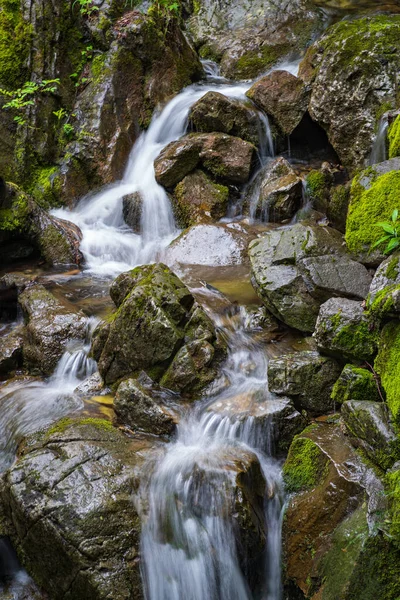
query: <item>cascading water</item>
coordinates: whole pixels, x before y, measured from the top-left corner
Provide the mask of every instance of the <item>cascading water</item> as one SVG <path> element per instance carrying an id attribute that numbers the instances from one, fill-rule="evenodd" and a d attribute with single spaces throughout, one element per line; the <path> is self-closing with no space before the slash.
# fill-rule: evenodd
<path id="1" fill-rule="evenodd" d="M 219 414 L 212 409 L 215 404 L 225 406 L 233 396 L 256 396 L 258 402 L 274 402 L 267 390 L 267 358 L 263 347 L 254 341 L 245 329 L 244 314 L 240 312 L 223 327 L 229 346 L 229 355 L 222 379 L 230 383 L 219 393 L 205 399 L 179 424 L 176 439 L 168 445 L 164 456 L 157 464 L 149 482 L 144 483 L 139 497 L 143 518 L 142 544 L 143 574 L 147 600 L 223 600 L 250 600 L 255 597 L 271 600 L 279 600 L 281 596 L 280 549 L 283 497 L 279 462 L 273 458 L 273 419 L 264 419 L 261 424 L 252 416 L 235 416 Z M 263 564 L 259 566 L 263 576 L 256 592 L 252 590 L 243 570 L 233 514 L 235 479 L 235 461 L 249 455 L 257 457 L 266 482 L 264 526 L 267 540 Z"/>
<path id="2" fill-rule="evenodd" d="M 380 120 L 377 133 L 372 149 L 369 161 L 370 166 L 385 161 L 387 158 L 387 132 L 389 124 L 387 115 L 384 115 Z"/>

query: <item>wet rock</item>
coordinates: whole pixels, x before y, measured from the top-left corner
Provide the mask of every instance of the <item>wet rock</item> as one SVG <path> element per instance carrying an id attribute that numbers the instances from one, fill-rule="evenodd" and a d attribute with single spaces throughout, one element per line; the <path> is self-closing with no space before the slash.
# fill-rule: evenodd
<path id="1" fill-rule="evenodd" d="M 195 131 L 204 133 L 213 132 L 222 132 L 233 136 L 238 137 L 251 143 L 255 146 L 259 146 L 259 133 L 261 124 L 255 111 L 249 108 L 239 101 L 229 98 L 218 92 L 208 92 L 191 107 L 189 114 L 189 127 Z"/>
<path id="2" fill-rule="evenodd" d="M 392 415 L 397 425 L 400 425 L 400 400 L 399 371 L 398 367 L 399 363 L 400 341 L 400 323 L 396 320 L 388 322 L 383 328 L 378 345 L 379 349 L 374 366 L 375 369 L 380 378 L 383 389 L 386 394 L 386 400 Z"/>
<path id="3" fill-rule="evenodd" d="M 268 309 L 275 317 L 292 327 L 307 332 L 313 332 L 321 302 L 321 296 L 315 293 L 316 287 L 308 289 L 309 281 L 303 277 L 303 272 L 300 267 L 303 260 L 327 256 L 345 256 L 341 234 L 332 228 L 310 225 L 297 224 L 284 229 L 270 231 L 261 238 L 253 241 L 249 247 L 249 254 L 252 267 L 253 284 L 257 292 Z M 339 289 L 330 289 L 328 295 L 339 295 L 344 283 L 339 277 L 337 282 Z M 321 281 L 324 277 L 321 272 Z"/>
<path id="4" fill-rule="evenodd" d="M 333 409 L 333 403 L 331 399 L 332 388 L 340 373 L 340 366 L 332 359 L 324 357 L 313 351 L 304 351 L 286 355 L 281 358 L 270 360 L 268 366 L 268 385 L 271 392 L 292 397 L 298 410 L 305 409 L 312 415 L 325 414 Z"/>
<path id="5" fill-rule="evenodd" d="M 290 498 L 284 521 L 283 532 L 283 543 L 286 562 L 286 579 L 306 596 L 318 598 L 317 593 L 324 586 L 331 587 L 334 567 L 325 572 L 324 578 L 320 577 L 326 558 L 331 547 L 334 533 L 353 516 L 357 517 L 358 511 L 363 513 L 362 522 L 366 540 L 368 536 L 368 528 L 379 521 L 386 504 L 383 494 L 383 485 L 371 469 L 364 464 L 338 426 L 319 422 L 309 427 L 293 441 L 283 471 L 284 479 L 289 490 L 299 492 Z M 344 586 L 348 572 L 342 569 L 336 575 L 340 588 Z M 343 595 L 341 590 L 334 598 L 351 598 Z M 367 506 L 362 505 L 366 498 Z M 346 553 L 346 560 L 350 560 Z"/>
<path id="6" fill-rule="evenodd" d="M 140 192 L 136 192 L 131 194 L 130 194 L 123 197 L 122 205 L 123 209 L 123 215 L 125 223 L 136 233 L 140 233 L 141 229 L 142 203 L 143 201 Z"/>
<path id="7" fill-rule="evenodd" d="M 378 383 L 372 372 L 364 368 L 355 367 L 354 365 L 348 364 L 344 368 L 333 388 L 332 393 L 332 399 L 335 404 L 342 404 L 349 400 L 378 402 L 380 399 L 378 388 Z"/>
<path id="8" fill-rule="evenodd" d="M 22 366 L 24 335 L 24 327 L 21 325 L 14 328 L 6 334 L 2 333 L 0 351 L 0 376 L 9 374 L 13 371 Z"/>
<path id="9" fill-rule="evenodd" d="M 45 375 L 51 375 L 58 362 L 70 341 L 76 339 L 84 339 L 86 330 L 86 318 L 83 314 L 64 305 L 54 296 L 40 284 L 36 283 L 27 287 L 19 296 L 18 300 L 24 316 L 25 324 L 25 342 L 23 348 L 23 358 L 24 366 L 31 370 L 40 372 Z"/>
<path id="10" fill-rule="evenodd" d="M 114 402 L 114 410 L 122 422 L 127 424 L 133 428 L 152 433 L 156 435 L 171 434 L 174 430 L 178 421 L 176 412 L 171 405 L 168 405 L 168 398 L 171 403 L 171 394 L 166 391 L 158 390 L 153 388 L 150 381 L 142 381 L 140 379 L 129 379 L 125 380 L 118 386 Z"/>
<path id="11" fill-rule="evenodd" d="M 279 222 L 290 219 L 293 217 L 302 204 L 302 181 L 296 174 L 288 162 L 284 158 L 280 157 L 273 160 L 266 165 L 256 177 L 249 187 L 245 199 L 246 204 L 248 204 L 251 217 L 268 222 Z"/>
<path id="12" fill-rule="evenodd" d="M 353 254 L 358 255 L 365 264 L 378 266 L 385 257 L 383 253 L 385 249 L 385 244 L 378 248 L 372 249 L 371 246 L 383 236 L 382 229 L 374 226 L 378 222 L 390 220 L 392 213 L 398 206 L 398 191 L 400 187 L 400 158 L 395 158 L 376 165 L 361 172 L 354 178 L 351 186 L 349 206 L 346 222 L 346 242 L 349 249 Z"/>
<path id="13" fill-rule="evenodd" d="M 377 350 L 377 345 L 379 337 L 379 332 L 375 323 L 370 320 L 361 303 L 356 301 L 343 298 L 331 298 L 321 306 L 316 325 L 314 335 L 318 348 L 321 352 L 342 358 L 353 360 L 371 360 Z"/>
<path id="14" fill-rule="evenodd" d="M 214 266 L 241 265 L 247 258 L 247 247 L 249 242 L 256 234 L 238 223 L 231 224 L 199 225 L 191 227 L 185 231 L 175 240 L 171 244 L 164 254 L 164 261 L 171 265 L 178 264 L 192 264 Z"/>
<path id="15" fill-rule="evenodd" d="M 51 216 L 44 210 L 30 197 L 13 184 L 8 184 L 0 198 L 0 247 L 7 248 L 8 243 L 21 240 L 28 242 L 43 258 L 49 265 L 60 264 L 79 264 L 83 261 L 79 248 L 82 235 L 78 227 L 73 223 Z"/>
<path id="16" fill-rule="evenodd" d="M 1 495 L 2 504 L 6 507 L 7 517 L 13 524 L 10 536 L 24 566 L 39 585 L 53 597 L 90 598 L 94 600 L 105 600 L 109 598 L 143 597 L 138 558 L 140 531 L 140 520 L 132 501 L 132 494 L 138 486 L 138 473 L 143 463 L 147 442 L 135 443 L 103 419 L 82 419 L 76 421 L 65 419 L 25 444 L 25 453 L 6 475 Z"/>
<path id="17" fill-rule="evenodd" d="M 382 292 L 388 287 L 400 285 L 400 253 L 397 252 L 384 260 L 380 265 L 376 271 L 370 287 L 368 300 L 370 304 L 374 302 L 380 292 Z"/>
<path id="18" fill-rule="evenodd" d="M 102 379 L 100 375 L 97 371 L 91 375 L 79 384 L 74 390 L 74 394 L 79 396 L 88 398 L 94 396 L 103 395 L 111 392 L 110 388 L 104 388 Z"/>
<path id="19" fill-rule="evenodd" d="M 327 30 L 325 35 L 311 46 L 300 68 L 300 76 L 312 86 L 312 91 L 309 109 L 312 118 L 326 130 L 330 142 L 344 165 L 351 170 L 364 167 L 369 156 L 376 136 L 378 119 L 383 106 L 395 107 L 396 103 L 397 84 L 395 74 L 399 68 L 400 30 L 400 17 L 391 15 L 341 21 Z"/>
<path id="20" fill-rule="evenodd" d="M 162 185 L 167 188 L 171 188 L 177 184 L 200 164 L 217 178 L 232 183 L 244 183 L 249 179 L 255 148 L 252 144 L 239 138 L 220 133 L 212 133 L 208 134 L 189 134 L 177 141 L 169 143 L 162 151 L 154 163 L 156 179 Z"/>
<path id="21" fill-rule="evenodd" d="M 107 323 L 102 323 L 93 336 L 92 354 L 98 361 L 98 368 L 106 384 L 115 383 L 123 377 L 131 377 L 143 369 L 157 382 L 162 378 L 163 385 L 189 394 L 197 392 L 206 384 L 224 353 L 223 346 L 219 344 L 214 326 L 182 281 L 162 263 L 137 268 L 118 277 L 111 288 L 111 295 L 118 309 Z M 183 374 L 179 368 L 183 361 L 187 370 Z M 184 361 L 185 353 L 190 355 L 189 360 Z"/>
<path id="22" fill-rule="evenodd" d="M 194 11 L 187 24 L 196 46 L 200 46 L 200 56 L 221 60 L 221 70 L 224 75 L 233 79 L 253 79 L 265 72 L 280 59 L 305 48 L 322 25 L 322 15 L 312 2 L 305 0 L 294 0 L 290 4 L 268 0 L 263 2 L 256 0 L 245 6 L 239 1 L 235 0 L 216 6 L 211 0 L 201 0 Z"/>
<path id="23" fill-rule="evenodd" d="M 181 227 L 185 228 L 200 223 L 217 220 L 222 218 L 226 215 L 228 204 L 229 191 L 228 187 L 214 183 L 202 170 L 196 170 L 188 175 L 175 187 L 174 194 L 172 201 L 175 217 Z"/>
<path id="24" fill-rule="evenodd" d="M 280 70 L 276 70 L 256 82 L 246 94 L 250 98 L 269 116 L 272 117 L 274 122 L 285 135 L 290 135 L 299 124 L 307 110 L 310 92 L 302 80 L 287 71 Z"/>
<path id="25" fill-rule="evenodd" d="M 362 448 L 370 459 L 376 464 L 385 470 L 393 466 L 396 461 L 400 459 L 400 444 L 393 426 L 390 421 L 390 416 L 388 408 L 385 403 L 379 402 L 348 400 L 342 406 L 341 414 L 348 433 L 354 446 Z"/>

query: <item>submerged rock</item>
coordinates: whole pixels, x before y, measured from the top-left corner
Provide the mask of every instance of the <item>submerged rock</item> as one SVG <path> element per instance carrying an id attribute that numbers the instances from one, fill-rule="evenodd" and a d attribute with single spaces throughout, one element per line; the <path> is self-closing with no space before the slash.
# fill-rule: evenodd
<path id="1" fill-rule="evenodd" d="M 191 107 L 189 114 L 189 127 L 195 131 L 204 133 L 213 132 L 222 132 L 233 136 L 238 137 L 251 143 L 255 146 L 259 146 L 259 134 L 261 127 L 260 121 L 255 111 L 236 100 L 229 98 L 218 92 L 209 91 Z"/>
<path id="2" fill-rule="evenodd" d="M 226 216 L 228 204 L 229 192 L 228 187 L 215 183 L 201 170 L 196 170 L 185 177 L 175 188 L 172 203 L 175 217 L 181 227 L 185 228 L 200 223 L 217 220 Z"/>
<path id="3" fill-rule="evenodd" d="M 268 366 L 268 385 L 271 392 L 293 397 L 297 409 L 306 409 L 311 415 L 325 414 L 333 409 L 333 403 L 331 399 L 332 388 L 340 373 L 340 368 L 335 360 L 324 357 L 313 351 L 304 351 L 286 355 L 280 358 L 270 360 Z"/>
<path id="4" fill-rule="evenodd" d="M 257 81 L 246 94 L 250 98 L 269 116 L 272 117 L 274 122 L 285 135 L 290 135 L 299 124 L 307 111 L 310 92 L 302 80 L 287 71 L 276 70 Z"/>

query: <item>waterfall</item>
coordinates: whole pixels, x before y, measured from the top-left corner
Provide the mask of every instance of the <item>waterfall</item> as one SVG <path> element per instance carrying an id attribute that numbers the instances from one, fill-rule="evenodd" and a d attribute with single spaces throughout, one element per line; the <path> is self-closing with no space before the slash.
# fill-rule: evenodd
<path id="1" fill-rule="evenodd" d="M 255 342 L 245 327 L 245 313 L 240 311 L 225 323 L 218 322 L 228 340 L 229 354 L 221 380 L 229 381 L 229 385 L 196 406 L 178 426 L 176 439 L 166 446 L 164 457 L 158 459 L 149 481 L 143 481 L 138 501 L 143 520 L 141 547 L 143 562 L 143 577 L 147 600 L 223 600 L 252 600 L 253 593 L 241 565 L 235 520 L 230 512 L 234 503 L 235 473 L 234 465 L 235 457 L 256 456 L 266 482 L 266 491 L 264 505 L 264 527 L 267 542 L 261 567 L 262 579 L 256 593 L 265 600 L 280 600 L 281 596 L 281 520 L 283 496 L 279 462 L 273 456 L 273 419 L 265 419 L 261 424 L 251 415 L 226 415 L 215 413 L 212 406 L 229 404 L 230 396 L 256 396 L 258 401 L 268 402 L 267 359 L 263 346 Z"/>
<path id="2" fill-rule="evenodd" d="M 383 115 L 380 120 L 376 137 L 372 147 L 371 153 L 369 161 L 369 165 L 371 166 L 384 161 L 387 159 L 387 141 L 388 119 L 388 115 Z"/>

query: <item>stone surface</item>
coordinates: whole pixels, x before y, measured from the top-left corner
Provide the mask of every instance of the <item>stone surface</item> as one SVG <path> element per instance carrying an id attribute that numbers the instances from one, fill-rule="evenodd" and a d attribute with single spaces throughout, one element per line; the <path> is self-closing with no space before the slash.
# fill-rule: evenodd
<path id="1" fill-rule="evenodd" d="M 383 107 L 395 107 L 397 90 L 396 73 L 399 67 L 400 32 L 400 16 L 383 15 L 367 18 L 341 21 L 328 29 L 325 35 L 310 47 L 300 68 L 300 77 L 312 86 L 312 91 L 309 109 L 312 118 L 326 130 L 330 142 L 344 165 L 351 170 L 364 167 L 369 156 L 376 136 L 377 126 Z"/>
<path id="2" fill-rule="evenodd" d="M 307 111 L 310 92 L 302 80 L 287 71 L 280 70 L 276 70 L 257 81 L 246 94 L 250 98 L 267 114 L 285 135 L 290 135 L 299 124 Z"/>
<path id="3" fill-rule="evenodd" d="M 221 133 L 198 134 L 186 135 L 176 142 L 172 142 L 165 147 L 154 162 L 156 179 L 162 185 L 167 188 L 172 188 L 199 165 L 201 165 L 219 179 L 232 183 L 245 183 L 249 178 L 253 162 L 253 156 L 256 148 L 251 144 L 239 138 Z"/>
<path id="4" fill-rule="evenodd" d="M 25 340 L 23 348 L 23 360 L 24 366 L 33 372 L 39 372 L 47 376 L 51 375 L 68 344 L 72 340 L 85 338 L 87 320 L 84 314 L 63 304 L 40 284 L 34 283 L 27 287 L 19 296 L 18 300 L 23 313 L 25 324 Z"/>
<path id="5" fill-rule="evenodd" d="M 381 399 L 378 390 L 378 382 L 375 378 L 372 372 L 364 368 L 360 368 L 350 364 L 346 364 L 340 376 L 333 387 L 332 394 L 332 399 L 335 404 L 341 404 L 349 400 L 378 402 Z"/>
<path id="6" fill-rule="evenodd" d="M 400 459 L 400 444 L 394 428 L 390 421 L 390 416 L 388 408 L 386 404 L 382 402 L 348 400 L 342 406 L 341 414 L 348 433 L 354 446 L 362 448 L 369 458 L 380 467 L 385 470 L 393 466 L 396 461 Z"/>
<path id="7" fill-rule="evenodd" d="M 292 218 L 301 206 L 302 202 L 302 181 L 296 174 L 288 162 L 284 158 L 280 157 L 267 163 L 266 165 L 256 176 L 246 192 L 245 201 L 249 208 L 251 218 L 260 219 L 266 222 L 280 222 Z"/>
<path id="8" fill-rule="evenodd" d="M 304 351 L 285 355 L 281 358 L 270 360 L 268 366 L 268 385 L 271 392 L 292 397 L 298 410 L 305 409 L 312 415 L 325 414 L 333 410 L 333 403 L 331 399 L 332 388 L 340 373 L 340 368 L 335 360 L 324 357 L 313 351 Z"/>
<path id="9" fill-rule="evenodd" d="M 201 223 L 214 221 L 222 218 L 226 216 L 228 205 L 229 191 L 228 187 L 214 183 L 202 170 L 196 170 L 185 177 L 175 188 L 172 203 L 175 217 L 180 227 L 185 228 Z"/>
<path id="10" fill-rule="evenodd" d="M 89 598 L 94 600 L 119 599 L 131 597 L 139 599 L 143 597 L 139 566 L 140 520 L 131 497 L 138 484 L 138 473 L 144 461 L 146 443 L 134 442 L 125 436 L 108 422 L 100 419 L 83 419 L 76 421 L 65 419 L 28 444 L 24 454 L 6 475 L 1 494 L 1 500 L 10 522 L 10 537 L 25 567 L 39 585 L 52 597 Z"/>
<path id="11" fill-rule="evenodd" d="M 379 332 L 375 323 L 369 319 L 360 302 L 343 298 L 331 298 L 322 305 L 319 313 L 314 335 L 318 348 L 322 352 L 342 359 L 359 360 L 371 360 L 376 353 L 379 336 Z"/>
<path id="12" fill-rule="evenodd" d="M 134 192 L 134 193 L 127 195 L 123 197 L 122 205 L 123 209 L 123 215 L 125 223 L 136 233 L 140 233 L 141 229 L 142 203 L 143 201 L 140 192 Z"/>
<path id="13" fill-rule="evenodd" d="M 0 377 L 9 374 L 22 365 L 23 354 L 24 330 L 23 326 L 19 325 L 7 333 L 2 332 L 1 336 L 0 355 Z"/>
<path id="14" fill-rule="evenodd" d="M 255 110 L 248 107 L 236 100 L 229 98 L 218 92 L 209 91 L 191 107 L 189 114 L 189 127 L 197 132 L 222 132 L 245 140 L 251 143 L 255 146 L 259 146 L 259 135 L 261 124 L 258 116 Z"/>

